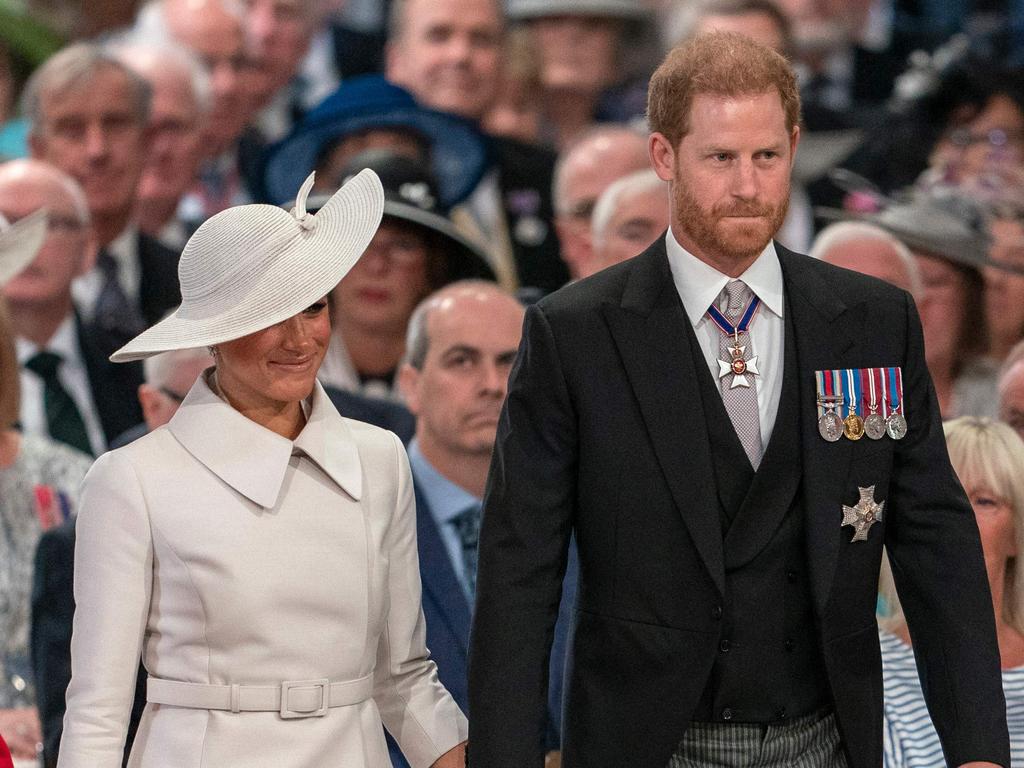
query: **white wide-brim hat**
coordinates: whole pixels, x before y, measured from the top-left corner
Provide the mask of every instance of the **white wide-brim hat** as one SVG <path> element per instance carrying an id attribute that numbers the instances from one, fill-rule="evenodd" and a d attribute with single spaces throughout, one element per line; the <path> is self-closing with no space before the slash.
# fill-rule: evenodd
<path id="1" fill-rule="evenodd" d="M 238 205 L 215 215 L 201 225 L 186 244 L 179 263 L 182 304 L 171 315 L 143 332 L 109 357 L 114 362 L 128 362 L 171 350 L 209 346 L 237 339 L 272 326 L 297 314 L 331 292 L 366 250 L 382 219 L 384 196 L 380 180 L 372 170 L 363 170 L 337 191 L 314 215 L 306 211 L 306 201 L 313 184 L 313 173 L 303 183 L 291 212 L 266 204 Z"/>
<path id="2" fill-rule="evenodd" d="M 46 238 L 48 218 L 46 209 L 40 209 L 10 225 L 4 217 L 0 215 L 0 288 L 28 266 L 33 260 L 41 248 Z"/>

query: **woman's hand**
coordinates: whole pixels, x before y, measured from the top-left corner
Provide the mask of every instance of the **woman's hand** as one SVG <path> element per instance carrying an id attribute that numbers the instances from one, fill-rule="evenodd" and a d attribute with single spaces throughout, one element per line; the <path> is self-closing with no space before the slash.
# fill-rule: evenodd
<path id="1" fill-rule="evenodd" d="M 467 742 L 463 741 L 441 756 L 432 764 L 431 768 L 465 768 L 466 754 L 466 746 Z"/>
<path id="2" fill-rule="evenodd" d="M 0 731 L 10 750 L 14 759 L 35 759 L 38 755 L 38 746 L 42 741 L 41 727 L 36 708 L 19 708 L 17 709 L 0 709 Z"/>

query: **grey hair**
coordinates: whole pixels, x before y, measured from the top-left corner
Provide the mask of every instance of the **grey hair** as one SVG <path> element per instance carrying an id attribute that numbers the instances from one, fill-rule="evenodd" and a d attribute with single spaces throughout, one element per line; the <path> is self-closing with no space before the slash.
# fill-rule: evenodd
<path id="1" fill-rule="evenodd" d="M 517 301 L 516 297 L 506 291 L 491 281 L 479 279 L 466 279 L 451 283 L 429 295 L 419 303 L 411 315 L 407 328 L 405 354 L 402 362 L 422 371 L 429 349 L 429 335 L 427 329 L 430 316 L 451 294 L 460 290 L 477 288 L 499 293 Z"/>
<path id="2" fill-rule="evenodd" d="M 667 191 L 667 184 L 651 169 L 643 169 L 631 173 L 614 181 L 602 192 L 595 205 L 591 221 L 591 233 L 595 248 L 601 246 L 607 233 L 607 229 L 622 199 L 658 190 Z"/>
<path id="3" fill-rule="evenodd" d="M 212 90 L 209 73 L 200 60 L 190 49 L 170 39 L 155 41 L 147 40 L 144 35 L 132 31 L 112 38 L 105 42 L 105 48 L 120 61 L 143 77 L 148 78 L 155 71 L 170 68 L 179 73 L 187 82 L 201 118 L 205 118 L 209 113 L 213 105 Z"/>
<path id="4" fill-rule="evenodd" d="M 205 347 L 169 351 L 147 357 L 143 362 L 144 381 L 151 386 L 159 388 L 167 385 L 172 375 L 178 367 L 194 360 L 206 359 L 210 355 Z"/>
<path id="5" fill-rule="evenodd" d="M 719 16 L 732 17 L 758 14 L 771 17 L 779 29 L 786 53 L 792 50 L 792 23 L 774 0 L 700 0 L 697 2 L 675 3 L 668 12 L 668 16 L 662 27 L 663 35 L 662 41 L 666 48 L 671 48 L 691 37 L 702 19 L 708 16 Z"/>
<path id="6" fill-rule="evenodd" d="M 48 162 L 32 158 L 19 158 L 0 164 L 0 184 L 4 183 L 6 174 L 30 173 L 32 172 L 46 174 L 59 184 L 70 199 L 79 223 L 84 226 L 89 226 L 91 222 L 91 216 L 86 196 L 80 184 L 70 175 L 59 168 Z"/>
<path id="7" fill-rule="evenodd" d="M 26 84 L 21 101 L 22 113 L 30 124 L 30 132 L 34 135 L 39 135 L 43 118 L 42 105 L 44 95 L 64 93 L 71 89 L 89 82 L 101 70 L 110 68 L 123 73 L 128 82 L 137 123 L 143 127 L 147 124 L 151 108 L 152 90 L 147 81 L 97 43 L 81 42 L 66 46 L 44 62 L 32 75 Z"/>
<path id="8" fill-rule="evenodd" d="M 579 149 L 603 137 L 613 138 L 627 136 L 636 136 L 646 141 L 646 133 L 634 126 L 620 123 L 608 123 L 591 127 L 576 137 L 559 153 L 554 166 L 552 187 L 553 203 L 556 214 L 567 214 L 569 204 L 565 197 L 565 169 L 569 161 Z"/>
<path id="9" fill-rule="evenodd" d="M 386 35 L 388 43 L 393 43 L 401 38 L 405 32 L 406 8 L 409 0 L 392 0 L 387 23 Z M 504 3 L 499 0 L 490 0 L 498 16 L 502 29 L 506 28 L 506 16 Z"/>
<path id="10" fill-rule="evenodd" d="M 908 275 L 912 295 L 916 298 L 920 298 L 922 290 L 922 280 L 916 259 L 906 245 L 889 232 L 871 223 L 859 221 L 841 221 L 826 226 L 815 238 L 809 253 L 812 258 L 823 260 L 832 249 L 840 245 L 856 240 L 871 240 L 883 242 L 893 249 Z"/>

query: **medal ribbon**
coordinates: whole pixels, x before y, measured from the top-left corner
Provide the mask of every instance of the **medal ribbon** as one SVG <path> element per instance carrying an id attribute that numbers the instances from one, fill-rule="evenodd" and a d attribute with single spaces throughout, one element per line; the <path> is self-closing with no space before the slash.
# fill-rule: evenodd
<path id="1" fill-rule="evenodd" d="M 867 415 L 877 412 L 877 398 L 874 380 L 874 369 L 860 369 L 859 372 L 861 380 L 861 389 L 863 401 Z"/>
<path id="2" fill-rule="evenodd" d="M 845 372 L 849 391 L 845 393 L 844 401 L 849 403 L 848 408 L 848 415 L 858 413 L 858 406 L 860 401 L 861 391 L 861 384 L 860 377 L 855 375 L 854 369 L 847 369 Z"/>
<path id="3" fill-rule="evenodd" d="M 713 305 L 708 309 L 707 314 L 717 326 L 721 329 L 724 334 L 735 338 L 740 333 L 746 332 L 754 315 L 761 304 L 760 298 L 755 295 L 745 309 L 741 316 L 739 323 L 735 326 Z"/>
<path id="4" fill-rule="evenodd" d="M 902 384 L 901 369 L 898 367 L 891 367 L 886 369 L 886 377 L 888 380 L 888 393 L 890 400 L 890 409 L 891 413 L 896 413 L 901 412 L 902 398 Z"/>

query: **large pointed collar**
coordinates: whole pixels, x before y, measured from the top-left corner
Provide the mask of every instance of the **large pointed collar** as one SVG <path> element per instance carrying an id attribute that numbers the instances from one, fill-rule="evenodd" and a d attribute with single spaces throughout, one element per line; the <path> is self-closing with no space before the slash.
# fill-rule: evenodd
<path id="1" fill-rule="evenodd" d="M 318 382 L 307 404 L 307 423 L 294 442 L 250 420 L 218 397 L 208 386 L 208 371 L 200 376 L 168 425 L 170 431 L 189 453 L 231 487 L 261 507 L 272 508 L 276 505 L 291 456 L 297 449 L 315 463 L 351 497 L 358 500 L 362 490 L 362 474 L 358 449 L 350 430 Z"/>

